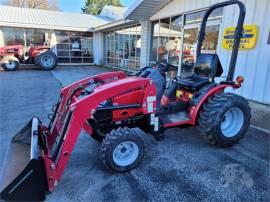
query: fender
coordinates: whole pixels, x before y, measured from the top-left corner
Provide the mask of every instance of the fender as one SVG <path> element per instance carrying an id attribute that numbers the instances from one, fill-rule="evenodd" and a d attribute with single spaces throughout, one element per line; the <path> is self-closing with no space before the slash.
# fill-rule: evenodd
<path id="1" fill-rule="evenodd" d="M 192 107 L 190 111 L 191 121 L 190 123 L 193 125 L 196 125 L 197 120 L 199 111 L 200 111 L 203 105 L 208 99 L 212 97 L 216 94 L 224 91 L 225 88 L 229 87 L 236 88 L 232 85 L 228 84 L 221 84 L 219 85 L 214 87 L 207 92 L 202 98 L 199 102 L 198 105 Z"/>
<path id="2" fill-rule="evenodd" d="M 50 50 L 51 49 L 47 46 L 32 46 L 29 51 L 28 53 L 31 58 L 35 58 L 37 55 L 46 51 Z"/>

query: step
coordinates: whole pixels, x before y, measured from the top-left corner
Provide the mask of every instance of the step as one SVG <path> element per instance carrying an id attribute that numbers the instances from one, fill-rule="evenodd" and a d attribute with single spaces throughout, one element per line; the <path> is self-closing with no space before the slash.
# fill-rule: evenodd
<path id="1" fill-rule="evenodd" d="M 162 119 L 163 124 L 167 124 L 172 123 L 183 121 L 187 121 L 191 119 L 189 115 L 186 111 L 180 111 L 180 112 L 172 114 L 167 114 L 165 113 L 160 115 L 161 121 Z"/>

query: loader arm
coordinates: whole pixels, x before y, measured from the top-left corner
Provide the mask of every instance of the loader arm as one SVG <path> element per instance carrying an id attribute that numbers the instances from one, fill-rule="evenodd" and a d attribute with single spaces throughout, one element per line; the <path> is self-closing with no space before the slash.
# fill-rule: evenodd
<path id="1" fill-rule="evenodd" d="M 53 123 L 53 127 L 50 129 L 56 134 L 47 134 L 46 137 L 48 141 L 48 147 L 44 149 L 44 161 L 49 191 L 53 191 L 61 177 L 66 166 L 72 151 L 82 128 L 85 128 L 85 124 L 97 108 L 100 103 L 106 100 L 128 91 L 139 88 L 144 89 L 144 96 L 140 104 L 144 113 L 147 114 L 152 113 L 147 110 L 147 96 L 156 96 L 156 90 L 151 80 L 138 77 L 130 77 L 132 78 L 121 79 L 114 82 L 109 82 L 97 87 L 91 94 L 81 98 L 76 93 L 71 97 L 72 101 L 65 113 L 65 117 L 59 116 L 55 119 L 55 122 L 59 123 L 59 119 L 64 120 L 60 127 L 56 124 Z M 74 85 L 73 85 L 68 88 L 64 89 L 63 93 L 67 93 L 71 91 L 67 89 L 73 89 Z M 61 103 L 59 108 L 64 109 L 66 105 Z M 90 125 L 88 125 L 88 132 L 92 130 Z M 66 102 L 65 98 L 60 102 Z M 56 142 L 58 144 L 49 145 Z M 156 107 L 156 103 L 154 103 L 154 108 Z M 77 85 L 81 84 L 79 81 Z"/>
<path id="2" fill-rule="evenodd" d="M 117 80 L 125 78 L 126 76 L 124 72 L 118 71 L 120 72 L 112 72 L 100 74 L 98 75 L 85 78 L 74 83 L 61 89 L 59 101 L 58 102 L 52 118 L 50 123 L 48 127 L 49 130 L 51 135 L 55 137 L 51 138 L 54 143 L 56 136 L 63 126 L 64 118 L 65 118 L 69 108 L 69 105 L 80 95 L 84 88 L 86 88 L 91 85 L 95 84 L 96 82 L 100 82 L 103 84 L 109 83 Z"/>

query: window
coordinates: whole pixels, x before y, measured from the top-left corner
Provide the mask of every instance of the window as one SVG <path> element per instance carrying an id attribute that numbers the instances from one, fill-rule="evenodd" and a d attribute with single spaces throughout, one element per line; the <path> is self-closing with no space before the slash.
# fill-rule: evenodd
<path id="1" fill-rule="evenodd" d="M 215 52 L 217 48 L 218 40 L 219 31 L 220 25 L 211 25 L 206 27 L 206 35 L 203 44 L 202 48 L 202 52 Z"/>
<path id="2" fill-rule="evenodd" d="M 25 45 L 24 33 L 24 29 L 20 28 L 1 28 L 3 33 L 4 40 L 4 44 L 5 46 L 8 45 L 15 45 L 19 44 L 21 45 Z"/>
<path id="3" fill-rule="evenodd" d="M 160 20 L 159 33 L 159 43 L 158 56 L 158 60 L 161 61 L 168 60 L 168 45 L 170 33 L 170 18 L 168 18 Z"/>
<path id="4" fill-rule="evenodd" d="M 136 29 L 136 60 L 139 61 L 140 59 L 141 42 L 141 26 L 137 26 Z"/>
<path id="5" fill-rule="evenodd" d="M 169 64 L 179 65 L 179 55 L 182 55 L 181 61 L 182 63 L 182 71 L 187 72 L 192 72 L 193 65 L 195 60 L 195 56 L 197 45 L 197 39 L 199 27 L 205 12 L 205 11 L 196 12 L 172 17 L 158 20 L 153 22 L 152 45 L 151 53 L 150 62 L 161 61 L 166 60 Z M 202 52 L 215 52 L 217 48 L 218 39 L 219 31 L 219 24 L 222 17 L 223 9 L 217 9 L 210 15 L 209 20 L 207 24 L 206 31 L 206 36 L 202 48 Z"/>
<path id="6" fill-rule="evenodd" d="M 93 44 L 92 33 L 73 32 L 65 31 L 56 31 L 56 37 L 57 45 L 56 43 L 57 53 L 59 63 L 93 63 Z"/>
<path id="7" fill-rule="evenodd" d="M 93 63 L 93 40 L 91 32 L 79 32 L 59 31 L 55 31 L 56 43 L 56 47 L 58 59 L 59 63 Z M 24 45 L 24 50 L 27 52 L 30 46 L 35 46 L 47 44 L 49 46 L 51 46 L 52 35 L 52 31 L 40 29 L 8 28 L 0 28 L 3 32 L 4 40 L 4 45 L 12 45 L 19 44 Z"/>
<path id="8" fill-rule="evenodd" d="M 184 30 L 183 52 L 182 59 L 182 71 L 187 72 L 191 72 L 195 61 L 196 52 L 197 44 L 197 39 L 199 27 L 194 27 L 196 28 L 188 28 Z M 219 25 L 208 25 L 206 28 L 206 34 L 205 38 L 203 42 L 202 49 L 201 51 L 204 53 L 215 53 L 217 48 L 218 39 L 219 31 Z"/>
<path id="9" fill-rule="evenodd" d="M 158 59 L 157 52 L 158 54 L 159 38 L 159 29 L 160 31 L 159 21 L 155 21 L 157 22 L 153 22 L 153 28 L 152 43 L 152 48 L 150 61 L 157 61 Z"/>
<path id="10" fill-rule="evenodd" d="M 162 19 L 153 23 L 152 47 L 150 62 L 161 61 L 168 61 L 173 64 L 177 65 L 179 62 L 179 54 L 181 50 L 181 36 L 183 20 L 183 16 L 177 16 L 170 18 Z"/>
<path id="11" fill-rule="evenodd" d="M 136 70 L 136 56 L 137 40 L 136 27 L 131 27 L 129 31 L 130 31 L 130 41 L 129 39 L 130 44 L 128 45 L 130 45 L 129 60 L 130 60 L 129 63 L 129 68 L 133 70 Z"/>
<path id="12" fill-rule="evenodd" d="M 168 56 L 168 62 L 171 64 L 178 65 L 179 61 L 179 55 L 181 48 L 181 34 L 183 23 L 183 17 L 181 16 L 171 17 L 170 36 L 168 46 L 169 55 Z"/>
<path id="13" fill-rule="evenodd" d="M 131 26 L 114 30 L 109 31 L 104 33 L 104 37 L 105 41 L 104 46 L 105 53 L 105 57 L 104 61 L 106 65 L 120 68 L 130 70 L 135 70 L 139 68 L 140 53 L 141 43 L 141 26 L 139 25 L 134 25 L 136 26 Z"/>
<path id="14" fill-rule="evenodd" d="M 2 28 L 4 39 L 4 45 L 15 45 L 19 44 L 24 46 L 24 51 L 28 51 L 30 46 L 43 45 L 46 43 L 46 44 L 50 45 L 51 36 L 51 32 L 48 30 L 31 29 L 17 28 L 9 28 L 6 27 Z"/>
<path id="15" fill-rule="evenodd" d="M 49 41 L 48 36 L 48 32 L 50 31 L 45 30 L 29 29 L 25 29 L 26 40 L 26 44 L 27 46 L 34 45 L 45 45 L 43 44 Z M 47 41 L 46 39 L 47 37 Z"/>
<path id="16" fill-rule="evenodd" d="M 183 50 L 182 59 L 182 71 L 184 72 L 188 72 L 192 71 L 192 68 L 195 60 L 196 48 L 197 43 L 198 27 L 194 27 L 196 28 L 188 28 L 184 30 L 184 37 L 182 49 Z"/>
<path id="17" fill-rule="evenodd" d="M 199 11 L 201 12 L 197 12 L 189 14 L 186 15 L 185 22 L 186 26 L 188 24 L 192 24 L 201 23 L 202 20 L 205 13 L 205 11 Z M 218 8 L 214 10 L 211 14 L 208 19 L 208 23 L 210 21 L 216 20 L 222 18 L 223 14 L 223 8 Z"/>

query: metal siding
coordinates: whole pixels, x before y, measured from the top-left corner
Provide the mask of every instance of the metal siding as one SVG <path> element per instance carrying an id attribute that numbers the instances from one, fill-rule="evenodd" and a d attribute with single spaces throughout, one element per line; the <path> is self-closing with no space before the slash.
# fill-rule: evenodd
<path id="1" fill-rule="evenodd" d="M 154 20 L 170 16 L 185 12 L 199 9 L 204 8 L 212 4 L 210 0 L 175 0 L 173 1 L 164 7 L 156 13 L 149 19 Z M 219 0 L 212 0 L 212 2 L 216 2 Z"/>
<path id="2" fill-rule="evenodd" d="M 253 88 L 257 85 L 261 86 L 258 82 L 256 85 L 256 75 L 259 68 L 262 68 L 256 64 L 258 64 L 258 60 L 262 46 L 257 46 L 262 43 L 260 42 L 264 39 L 262 37 L 259 37 L 257 42 L 258 42 L 256 46 L 257 51 L 247 51 L 243 52 L 244 56 L 244 59 L 242 64 L 241 67 L 237 67 L 242 69 L 241 73 L 243 73 L 244 77 L 247 78 L 245 83 L 245 87 L 241 89 L 240 93 L 244 96 L 247 97 L 252 98 L 253 96 L 260 99 L 261 101 L 261 97 L 257 95 L 259 94 L 257 93 L 261 91 L 257 91 Z M 245 21 L 245 24 L 252 24 L 256 23 L 258 25 L 259 29 L 260 36 L 261 36 L 262 27 L 261 22 L 263 22 L 264 15 L 255 15 L 255 13 L 258 8 L 262 9 L 262 13 L 265 13 L 265 8 L 262 8 L 266 5 L 260 4 L 256 4 L 255 0 L 248 3 L 246 3 L 247 14 Z"/>
<path id="3" fill-rule="evenodd" d="M 96 16 L 84 14 L 55 11 L 43 10 L 36 9 L 22 8 L 6 6 L 0 6 L 0 26 L 28 27 L 32 27 L 50 29 L 57 29 L 64 30 L 69 29 L 67 30 L 89 31 L 94 28 L 101 25 L 108 23 L 108 21 L 100 18 Z"/>
<path id="4" fill-rule="evenodd" d="M 244 2 L 246 6 L 247 13 L 246 15 L 245 24 L 254 24 L 258 26 L 259 30 L 259 34 L 257 39 L 257 43 L 255 49 L 249 50 L 245 50 L 239 51 L 239 55 L 238 59 L 235 73 L 235 77 L 241 75 L 245 77 L 245 81 L 243 87 L 236 91 L 239 94 L 249 99 L 261 102 L 270 104 L 270 95 L 269 90 L 270 74 L 269 70 L 270 66 L 270 47 L 267 43 L 267 38 L 270 28 L 270 19 L 267 15 L 267 12 L 270 11 L 270 0 L 262 0 L 258 1 L 250 0 L 246 0 L 242 2 Z M 238 9 L 229 7 L 224 10 L 223 21 L 221 25 L 220 34 L 220 41 L 225 27 L 235 26 L 238 13 Z M 225 72 L 227 72 L 227 68 L 229 64 L 230 55 L 230 51 L 225 50 L 221 48 L 221 45 L 219 45 L 218 53 L 220 57 L 222 63 L 225 68 Z"/>
<path id="5" fill-rule="evenodd" d="M 136 0 L 134 4 L 130 6 L 130 7 L 124 15 L 125 18 L 133 20 L 135 19 L 139 21 L 142 21 L 147 20 L 155 13 L 160 10 L 160 8 L 164 7 L 165 6 L 170 2 L 173 0 L 154 0 L 156 1 L 148 0 Z"/>
<path id="6" fill-rule="evenodd" d="M 255 78 L 255 80 L 252 91 L 255 94 L 251 96 L 253 97 L 251 98 L 259 98 L 259 100 L 266 101 L 264 102 L 270 103 L 270 92 L 269 87 L 267 90 L 267 86 L 269 86 L 269 80 L 270 74 L 269 70 L 270 66 L 270 45 L 267 45 L 267 42 L 268 34 L 270 30 L 270 19 L 268 15 L 267 15 L 270 10 L 270 0 L 262 0 L 260 1 L 265 3 L 263 4 L 256 4 L 257 6 L 255 12 L 255 18 L 253 23 L 258 22 L 260 23 L 260 36 L 258 45 L 259 49 L 256 60 L 256 66 L 253 67 L 256 69 Z M 257 13 L 259 13 L 263 10 L 262 15 L 257 15 Z M 260 18 L 259 16 L 265 16 Z M 262 89 L 263 90 L 258 90 L 258 89 Z"/>

